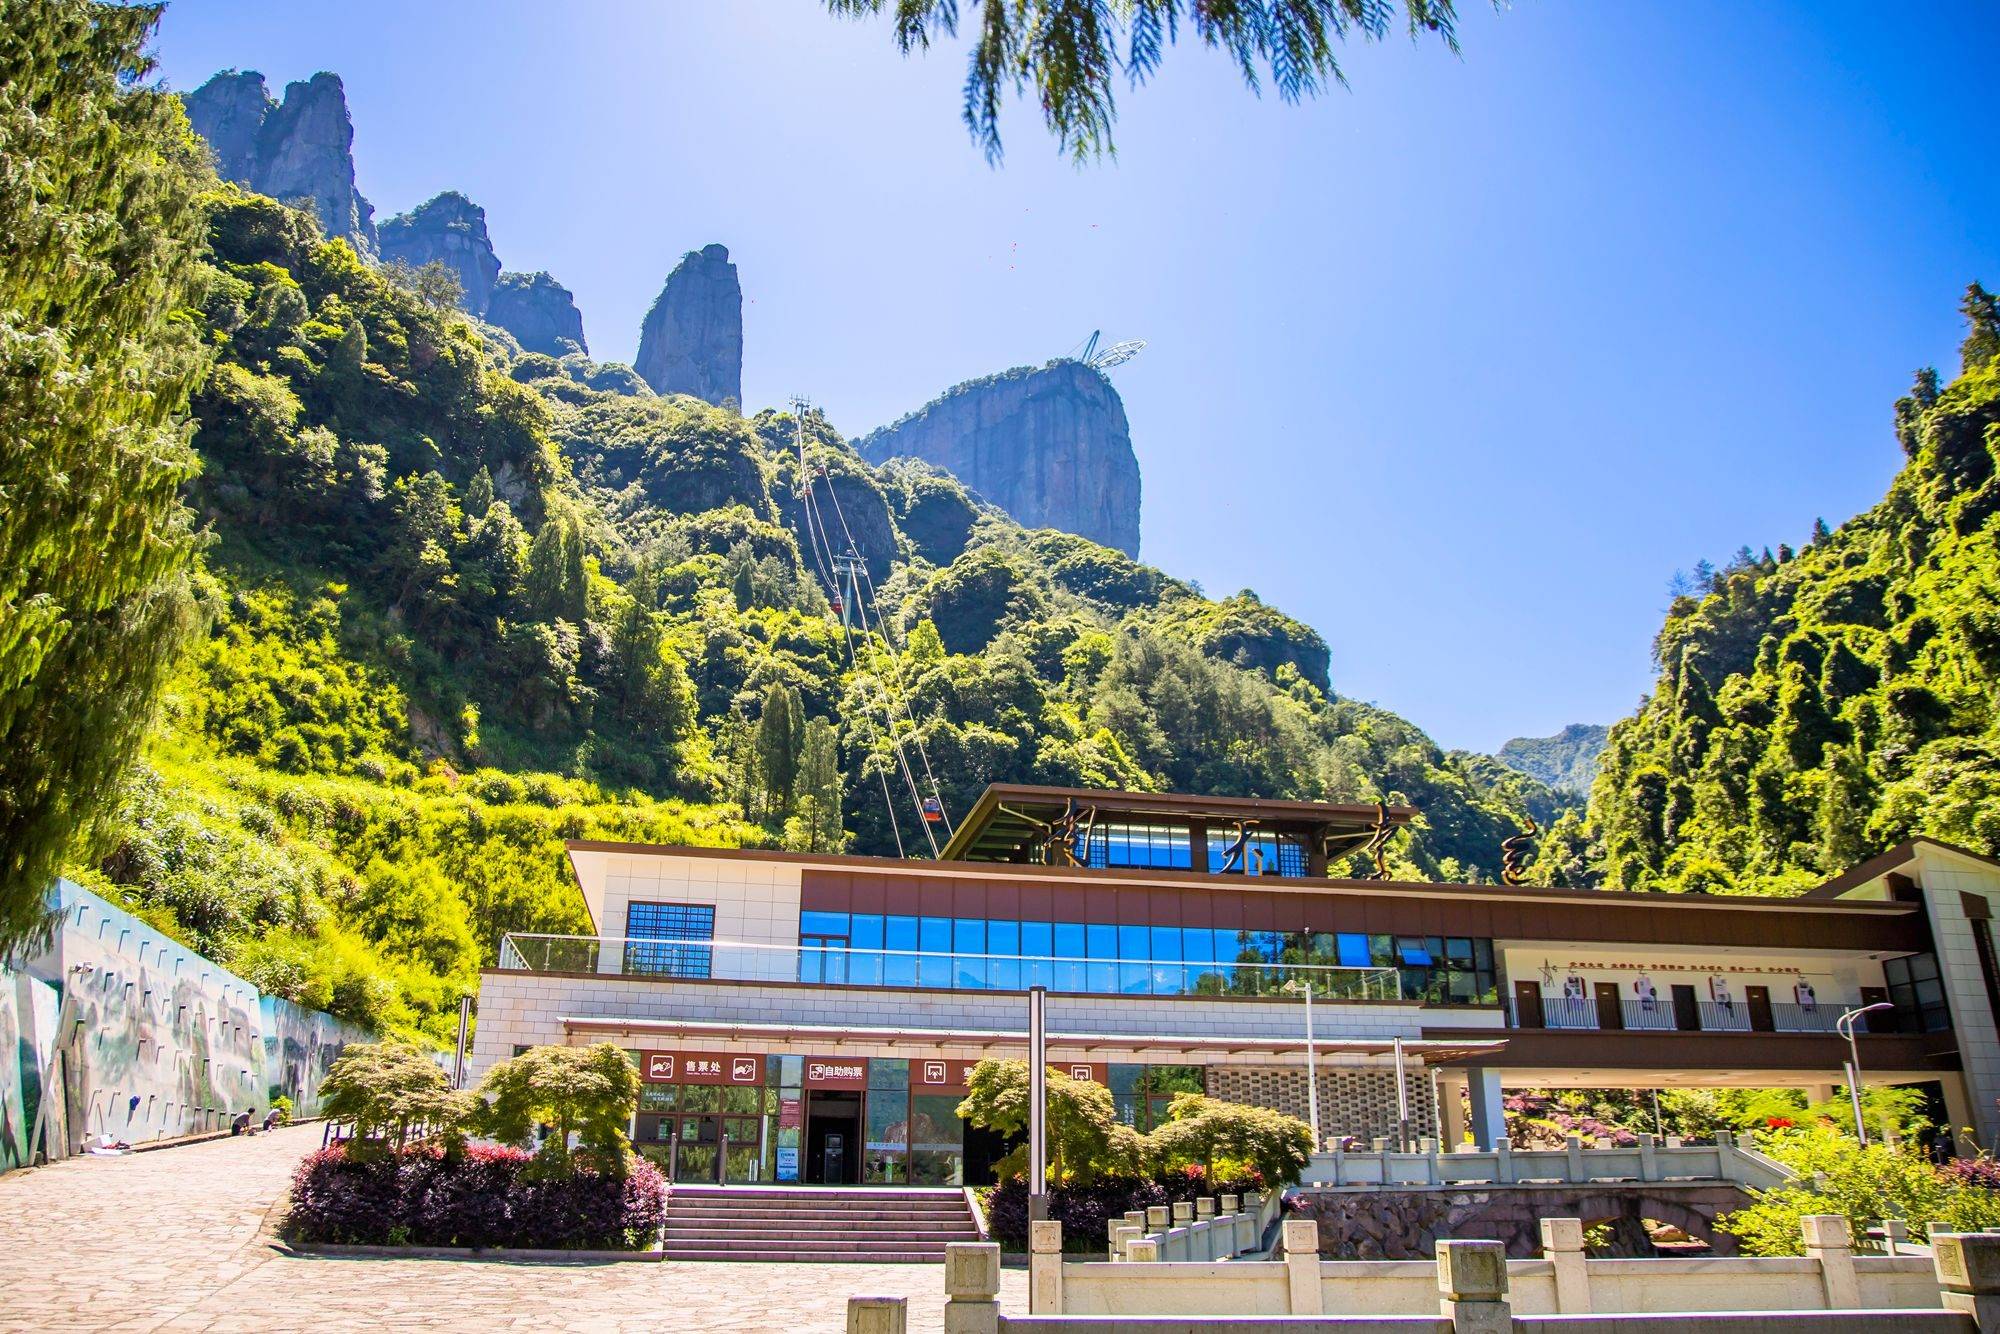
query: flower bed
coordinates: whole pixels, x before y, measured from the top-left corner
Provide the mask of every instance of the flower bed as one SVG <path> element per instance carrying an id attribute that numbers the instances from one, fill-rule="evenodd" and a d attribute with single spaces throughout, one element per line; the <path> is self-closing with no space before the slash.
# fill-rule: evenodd
<path id="1" fill-rule="evenodd" d="M 634 1162 L 624 1178 L 580 1168 L 562 1175 L 531 1172 L 532 1155 L 515 1149 L 481 1146 L 449 1158 L 433 1146 L 352 1159 L 339 1147 L 320 1150 L 302 1161 L 293 1178 L 287 1236 L 305 1243 L 524 1249 L 645 1250 L 655 1246 L 665 1217 L 665 1178 L 649 1162 Z"/>

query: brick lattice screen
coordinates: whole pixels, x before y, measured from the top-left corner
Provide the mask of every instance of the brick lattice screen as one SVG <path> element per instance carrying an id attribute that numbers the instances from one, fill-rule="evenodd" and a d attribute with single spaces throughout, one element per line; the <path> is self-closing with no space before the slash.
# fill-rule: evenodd
<path id="1" fill-rule="evenodd" d="M 1326 1138 L 1350 1134 L 1365 1141 L 1377 1137 L 1393 1138 L 1396 1132 L 1395 1075 L 1391 1068 L 1322 1067 L 1318 1075 L 1321 1134 Z M 1211 1066 L 1205 1072 L 1206 1093 L 1218 1099 L 1269 1107 L 1307 1120 L 1307 1076 L 1303 1068 Z M 1413 1065 L 1407 1071 L 1412 1137 L 1435 1135 L 1436 1110 L 1429 1071 Z"/>

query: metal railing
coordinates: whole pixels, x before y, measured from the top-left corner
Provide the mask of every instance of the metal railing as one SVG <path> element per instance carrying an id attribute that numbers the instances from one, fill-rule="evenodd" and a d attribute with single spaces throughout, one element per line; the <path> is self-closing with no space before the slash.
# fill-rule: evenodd
<path id="1" fill-rule="evenodd" d="M 1683 1024 L 1670 998 L 1657 998 L 1650 1007 L 1638 1000 L 1619 1000 L 1618 1011 L 1621 1027 L 1628 1030 L 1726 1032 L 1833 1033 L 1839 1015 L 1862 1004 L 1857 1000 L 1827 1000 L 1810 1007 L 1794 1003 L 1771 1003 L 1769 1027 L 1759 1022 L 1746 1001 L 1696 1003 L 1695 1024 Z M 1596 1030 L 1605 1028 L 1599 1001 L 1592 999 L 1545 997 L 1540 1000 L 1541 1028 L 1564 1030 Z M 1896 1015 L 1887 1013 L 1858 1019 L 1856 1028 L 1863 1033 L 1898 1032 Z M 1514 1027 L 1537 1027 L 1532 1022 L 1524 1023 L 1520 1005 L 1514 1004 L 1510 1011 Z"/>
<path id="2" fill-rule="evenodd" d="M 737 980 L 800 982 L 828 985 L 914 987 L 947 990 L 1020 991 L 1039 985 L 1051 990 L 1112 995 L 1251 996 L 1289 997 L 1308 984 L 1316 1000 L 1404 1000 L 1399 969 L 1242 961 L 1131 960 L 941 952 L 711 940 L 701 942 L 510 933 L 501 940 L 499 968 L 538 973 L 578 973 L 671 980 Z"/>

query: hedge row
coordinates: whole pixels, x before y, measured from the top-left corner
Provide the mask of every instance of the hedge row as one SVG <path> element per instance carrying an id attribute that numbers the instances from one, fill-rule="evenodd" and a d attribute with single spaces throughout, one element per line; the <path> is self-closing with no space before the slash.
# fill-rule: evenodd
<path id="1" fill-rule="evenodd" d="M 569 1175 L 542 1177 L 529 1170 L 532 1156 L 519 1150 L 478 1146 L 451 1160 L 432 1147 L 352 1160 L 338 1147 L 321 1150 L 302 1161 L 294 1176 L 287 1234 L 302 1243 L 570 1249 L 647 1249 L 655 1245 L 665 1218 L 666 1183 L 652 1164 L 638 1160 L 622 1178 L 580 1168 Z"/>

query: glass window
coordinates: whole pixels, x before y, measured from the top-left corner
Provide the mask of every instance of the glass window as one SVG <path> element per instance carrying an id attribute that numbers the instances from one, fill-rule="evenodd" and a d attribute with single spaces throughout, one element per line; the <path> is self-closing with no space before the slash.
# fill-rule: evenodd
<path id="1" fill-rule="evenodd" d="M 952 923 L 950 918 L 936 917 L 919 918 L 919 948 L 923 955 L 918 962 L 918 986 L 948 988 L 951 984 L 951 959 Z"/>
<path id="2" fill-rule="evenodd" d="M 913 1184 L 927 1186 L 954 1186 L 963 1184 L 963 1148 L 964 1124 L 955 1112 L 961 1099 L 955 1096 L 919 1095 L 911 1097 L 908 1121 L 911 1152 L 909 1181 Z"/>
<path id="3" fill-rule="evenodd" d="M 801 933 L 825 936 L 847 936 L 849 929 L 849 916 L 845 913 L 814 911 L 801 912 Z"/>
<path id="4" fill-rule="evenodd" d="M 1116 926 L 1101 924 L 1091 924 L 1086 927 L 1088 956 L 1091 962 L 1088 966 L 1085 990 L 1101 993 L 1116 993 L 1119 989 L 1116 960 L 1118 956 L 1118 935 Z"/>
<path id="5" fill-rule="evenodd" d="M 983 989 L 989 985 L 987 962 L 982 956 L 986 953 L 986 923 L 981 919 L 959 919 L 953 923 L 953 987 L 960 989 Z"/>
<path id="6" fill-rule="evenodd" d="M 919 941 L 917 918 L 908 916 L 889 916 L 885 922 L 885 948 L 890 952 L 884 960 L 885 981 L 890 985 L 915 986 L 918 982 L 917 960 L 912 956 L 918 948 Z"/>
<path id="7" fill-rule="evenodd" d="M 988 985 L 996 989 L 1017 990 L 1023 987 L 1023 969 L 1018 961 L 1022 924 L 1015 922 L 995 920 L 987 923 L 987 952 L 996 957 L 986 962 Z"/>
<path id="8" fill-rule="evenodd" d="M 1154 994 L 1170 995 L 1179 994 L 1185 989 L 1185 970 L 1177 965 L 1182 956 L 1182 942 L 1180 929 L 1171 927 L 1153 927 L 1151 931 L 1151 954 L 1154 964 L 1152 975 L 1152 989 Z"/>
<path id="9" fill-rule="evenodd" d="M 1372 964 L 1368 938 L 1364 935 L 1355 933 L 1342 933 L 1337 937 L 1336 952 L 1338 964 L 1345 967 L 1368 967 Z"/>
<path id="10" fill-rule="evenodd" d="M 1428 967 L 1433 962 L 1431 953 L 1422 939 L 1418 938 L 1402 937 L 1397 940 L 1398 962 L 1407 967 Z"/>
<path id="11" fill-rule="evenodd" d="M 714 906 L 634 901 L 627 905 L 625 972 L 688 978 L 708 978 L 711 974 L 711 947 L 699 946 L 648 943 L 656 941 L 713 941 L 715 911 Z"/>

